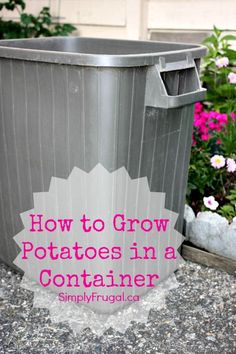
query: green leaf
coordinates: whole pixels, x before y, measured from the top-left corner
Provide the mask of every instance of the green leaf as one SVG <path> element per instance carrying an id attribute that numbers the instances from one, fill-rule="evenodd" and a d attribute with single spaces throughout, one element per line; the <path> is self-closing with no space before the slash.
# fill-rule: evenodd
<path id="1" fill-rule="evenodd" d="M 24 10 L 26 6 L 25 1 L 21 0 L 14 0 L 15 4 L 21 7 L 22 10 Z"/>
<path id="2" fill-rule="evenodd" d="M 8 2 L 10 3 L 5 3 L 5 8 L 10 11 L 13 11 L 15 8 L 16 7 L 14 3 Z"/>
<path id="3" fill-rule="evenodd" d="M 224 214 L 233 215 L 231 214 L 235 213 L 235 211 L 233 207 L 234 206 L 227 204 L 229 205 L 225 205 L 220 208 L 220 211 L 226 213 Z"/>
<path id="4" fill-rule="evenodd" d="M 236 41 L 236 36 L 234 35 L 226 35 L 222 37 L 222 40 L 229 41 Z"/>
<path id="5" fill-rule="evenodd" d="M 208 37 L 203 41 L 203 44 L 207 44 L 205 45 L 209 44 L 213 44 L 216 48 L 217 44 L 217 38 L 213 35 L 212 35 Z"/>
<path id="6" fill-rule="evenodd" d="M 214 25 L 213 28 L 213 30 L 218 37 L 220 36 L 223 31 L 219 29 Z"/>
<path id="7" fill-rule="evenodd" d="M 32 21 L 32 17 L 34 16 L 30 15 L 26 14 L 27 13 L 22 13 L 20 17 L 22 24 L 27 25 L 29 25 Z"/>
<path id="8" fill-rule="evenodd" d="M 225 54 L 229 59 L 231 61 L 236 61 L 236 51 L 232 49 L 227 49 L 225 52 Z"/>

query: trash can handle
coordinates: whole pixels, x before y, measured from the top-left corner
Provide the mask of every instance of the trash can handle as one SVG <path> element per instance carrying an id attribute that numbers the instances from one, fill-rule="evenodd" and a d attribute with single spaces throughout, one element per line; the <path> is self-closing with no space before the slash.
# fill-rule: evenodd
<path id="1" fill-rule="evenodd" d="M 145 101 L 146 106 L 169 109 L 191 104 L 204 99 L 206 91 L 206 89 L 202 88 L 200 83 L 199 76 L 195 61 L 191 58 L 187 57 L 186 60 L 177 62 L 165 63 L 165 58 L 160 58 L 159 64 L 154 65 L 148 68 L 147 73 Z"/>

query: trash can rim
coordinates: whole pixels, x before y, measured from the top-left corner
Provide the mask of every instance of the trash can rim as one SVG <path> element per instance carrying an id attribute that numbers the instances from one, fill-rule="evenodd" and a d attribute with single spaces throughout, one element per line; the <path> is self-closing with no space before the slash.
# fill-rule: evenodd
<path id="1" fill-rule="evenodd" d="M 194 59 L 204 56 L 206 52 L 206 47 L 199 44 L 185 43 L 135 40 L 101 38 L 83 37 L 44 37 L 42 38 L 10 39 L 0 40 L 0 58 L 14 59 L 62 64 L 88 66 L 109 67 L 125 67 L 150 66 L 159 63 L 160 58 L 164 57 L 167 62 L 183 60 L 189 55 Z M 98 44 L 103 45 L 112 45 L 127 46 L 136 46 L 136 52 L 139 45 L 140 49 L 142 45 L 151 48 L 150 50 L 130 53 L 115 54 L 103 53 L 90 53 L 76 52 L 69 50 L 63 50 L 47 49 L 43 48 L 43 44 L 64 44 L 59 42 L 65 41 L 71 44 L 78 42 L 86 42 L 92 45 Z M 154 49 L 158 46 L 174 48 L 175 49 L 158 51 Z M 42 48 L 31 48 L 38 44 Z"/>

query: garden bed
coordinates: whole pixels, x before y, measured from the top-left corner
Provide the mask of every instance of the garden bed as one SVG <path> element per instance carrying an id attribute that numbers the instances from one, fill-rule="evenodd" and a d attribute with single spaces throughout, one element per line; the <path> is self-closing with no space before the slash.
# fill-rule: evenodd
<path id="1" fill-rule="evenodd" d="M 217 269 L 221 270 L 233 275 L 236 275 L 236 261 L 229 258 L 218 255 L 199 248 L 198 248 L 188 241 L 185 241 L 182 246 L 182 257 L 187 260 Z"/>
<path id="2" fill-rule="evenodd" d="M 204 42 L 208 49 L 207 55 L 203 60 L 201 68 L 201 79 L 203 85 L 207 90 L 205 101 L 196 103 L 194 114 L 194 124 L 191 157 L 189 171 L 187 195 L 187 204 L 185 208 L 185 230 L 186 240 L 182 248 L 182 254 L 184 258 L 212 267 L 223 270 L 235 276 L 236 268 L 236 73 L 235 69 L 236 61 L 236 52 L 231 45 L 231 41 L 236 41 L 236 36 L 229 35 L 214 27 L 213 32 Z"/>

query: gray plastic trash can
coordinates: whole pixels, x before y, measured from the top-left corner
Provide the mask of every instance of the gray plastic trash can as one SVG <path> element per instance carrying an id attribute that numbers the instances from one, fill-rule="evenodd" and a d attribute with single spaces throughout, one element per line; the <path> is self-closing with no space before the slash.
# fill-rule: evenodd
<path id="1" fill-rule="evenodd" d="M 63 37 L 52 38 L 0 41 L 0 73 L 1 85 L 0 90 L 1 108 L 0 131 L 0 197 L 0 258 L 10 265 L 19 252 L 18 248 L 13 238 L 23 227 L 19 214 L 33 207 L 33 192 L 48 191 L 51 176 L 67 178 L 74 165 L 88 172 L 99 162 L 108 170 L 113 171 L 124 166 L 132 178 L 147 176 L 152 191 L 166 192 L 166 207 L 179 213 L 179 217 L 176 228 L 182 231 L 183 213 L 191 140 L 194 102 L 204 98 L 204 90 L 200 86 L 198 71 L 200 59 L 205 53 L 205 48 L 199 45 L 156 42 Z"/>

